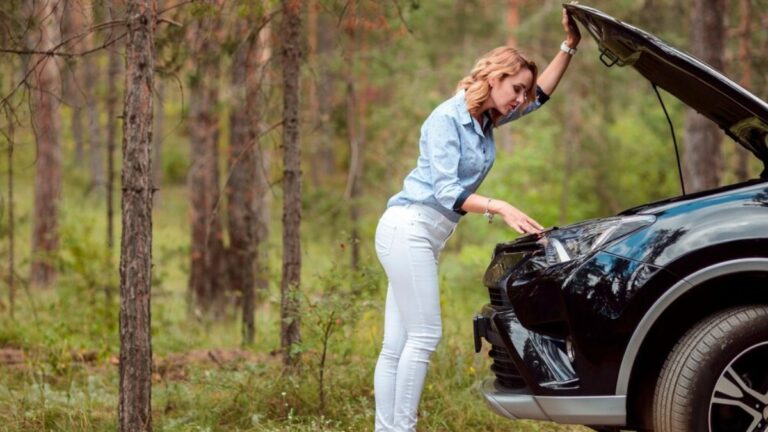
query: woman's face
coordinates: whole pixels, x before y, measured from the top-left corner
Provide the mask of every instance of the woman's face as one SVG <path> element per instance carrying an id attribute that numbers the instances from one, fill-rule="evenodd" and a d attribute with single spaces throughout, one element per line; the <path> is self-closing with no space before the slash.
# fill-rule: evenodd
<path id="1" fill-rule="evenodd" d="M 497 78 L 490 81 L 491 87 L 490 98 L 494 108 L 504 116 L 521 106 L 525 101 L 529 90 L 533 85 L 533 75 L 530 70 L 526 68 L 522 68 L 519 72 L 513 75 L 507 75 L 500 79 Z"/>

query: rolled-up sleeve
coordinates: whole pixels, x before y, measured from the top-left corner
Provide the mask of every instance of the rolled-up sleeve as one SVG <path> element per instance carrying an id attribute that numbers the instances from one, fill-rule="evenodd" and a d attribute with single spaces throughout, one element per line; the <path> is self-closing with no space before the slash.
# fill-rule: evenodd
<path id="1" fill-rule="evenodd" d="M 463 202 L 469 194 L 460 184 L 458 174 L 458 168 L 461 152 L 459 135 L 455 121 L 447 115 L 436 115 L 429 120 L 426 129 L 426 145 L 435 198 L 445 208 L 464 214 L 460 207 Z"/>

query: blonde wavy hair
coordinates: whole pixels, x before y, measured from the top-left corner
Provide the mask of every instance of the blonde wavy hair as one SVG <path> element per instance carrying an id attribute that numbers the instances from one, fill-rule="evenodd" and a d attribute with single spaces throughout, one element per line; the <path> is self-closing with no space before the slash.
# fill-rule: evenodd
<path id="1" fill-rule="evenodd" d="M 517 49 L 507 46 L 502 46 L 494 49 L 482 56 L 476 63 L 469 75 L 460 80 L 457 86 L 457 90 L 465 89 L 465 99 L 468 110 L 473 116 L 479 115 L 481 107 L 490 95 L 491 90 L 490 81 L 498 76 L 500 80 L 507 76 L 517 74 L 521 69 L 526 68 L 530 70 L 533 76 L 533 83 L 536 83 L 538 72 L 537 64 L 527 59 Z M 535 94 L 535 84 L 528 91 L 524 106 L 534 100 Z M 493 111 L 493 122 L 497 120 L 501 113 Z"/>

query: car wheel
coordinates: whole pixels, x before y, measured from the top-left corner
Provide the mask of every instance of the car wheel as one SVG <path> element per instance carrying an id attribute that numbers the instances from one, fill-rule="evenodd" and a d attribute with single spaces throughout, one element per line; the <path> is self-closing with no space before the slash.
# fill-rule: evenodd
<path id="1" fill-rule="evenodd" d="M 750 431 L 768 431 L 768 306 L 747 306 L 730 309 L 708 317 L 686 333 L 674 348 L 663 366 L 655 389 L 653 412 L 654 427 L 657 432 L 707 431 L 711 432 Z"/>

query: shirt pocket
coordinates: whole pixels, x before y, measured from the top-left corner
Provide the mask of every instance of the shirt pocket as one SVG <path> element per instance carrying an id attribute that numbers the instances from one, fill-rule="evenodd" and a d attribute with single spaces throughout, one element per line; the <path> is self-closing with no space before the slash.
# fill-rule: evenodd
<path id="1" fill-rule="evenodd" d="M 464 179 L 473 177 L 482 171 L 485 161 L 485 156 L 476 143 L 468 143 L 462 150 L 462 154 L 459 161 L 458 172 L 460 178 Z"/>

